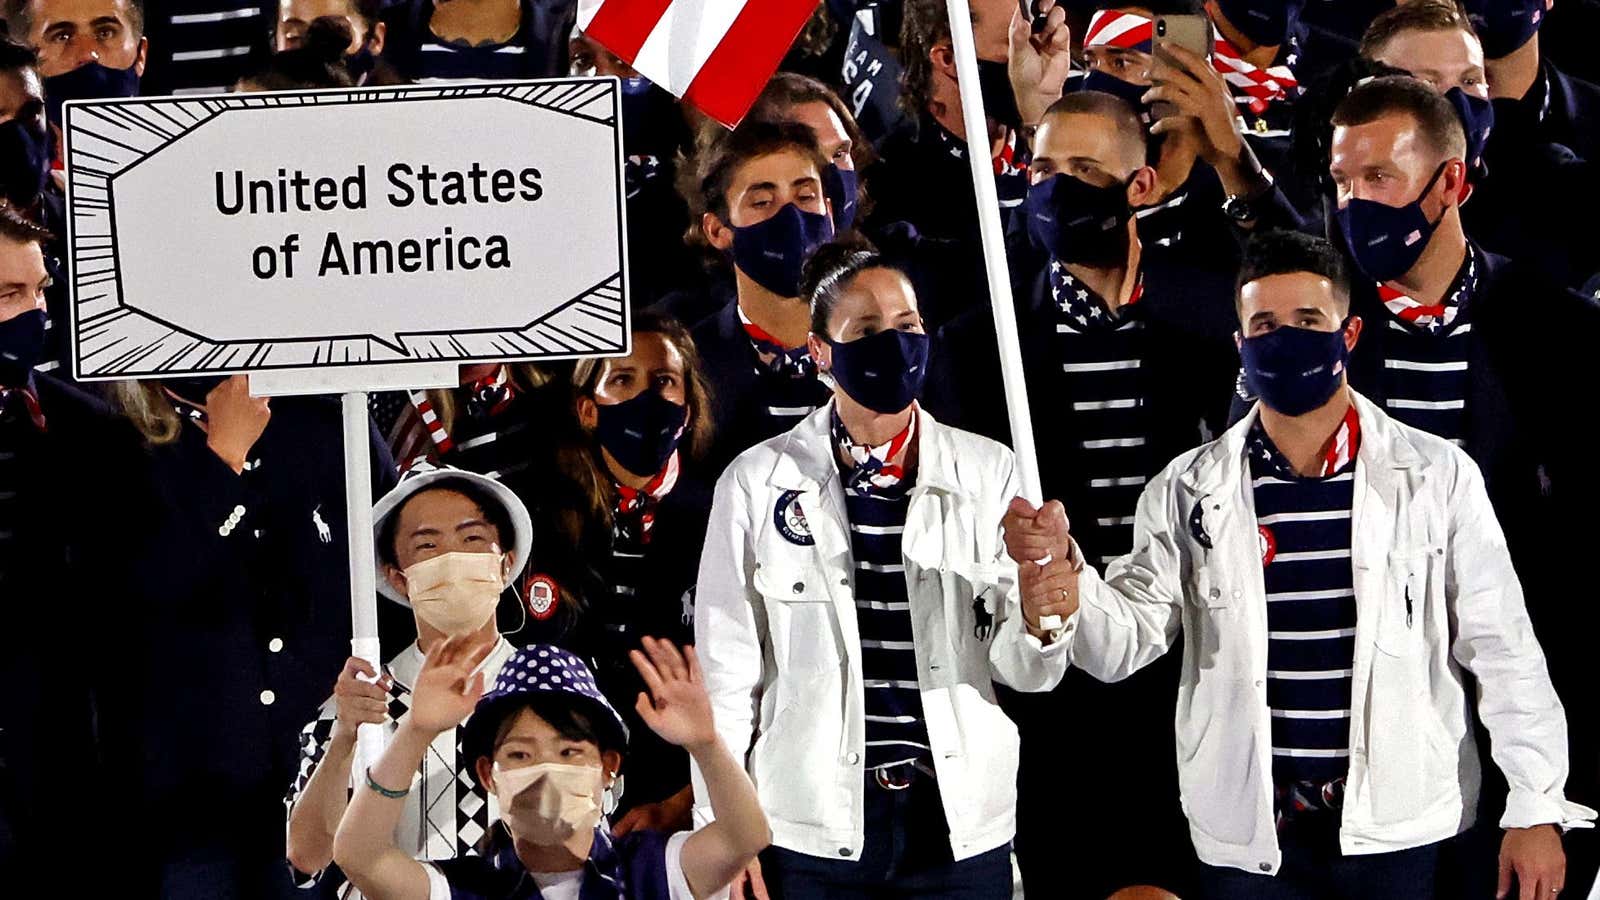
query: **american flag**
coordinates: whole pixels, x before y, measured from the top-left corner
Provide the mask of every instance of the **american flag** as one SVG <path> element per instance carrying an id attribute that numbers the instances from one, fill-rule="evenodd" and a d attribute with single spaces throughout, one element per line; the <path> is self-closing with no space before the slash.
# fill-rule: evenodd
<path id="1" fill-rule="evenodd" d="M 423 391 L 389 391 L 371 394 L 369 404 L 372 416 L 390 449 L 399 471 L 406 471 L 419 460 L 435 461 L 452 446 Z"/>

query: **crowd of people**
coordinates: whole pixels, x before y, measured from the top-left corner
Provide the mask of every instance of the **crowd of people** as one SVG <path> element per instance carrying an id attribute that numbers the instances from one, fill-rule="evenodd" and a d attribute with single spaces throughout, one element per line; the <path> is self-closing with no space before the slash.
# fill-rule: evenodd
<path id="1" fill-rule="evenodd" d="M 576 0 L 0 0 L 0 560 L 0 602 L 11 639 L 0 665 L 0 866 L 7 894 L 209 898 L 971 898 L 1583 898 L 1600 869 L 1600 697 L 1586 659 L 1600 614 L 1580 563 L 1599 534 L 1600 484 L 1580 423 L 1600 392 L 1600 259 L 1591 209 L 1600 199 L 1599 3 L 1571 0 L 969 0 L 987 134 L 968 133 L 946 0 L 826 0 L 742 122 L 730 131 L 682 103 L 576 28 Z M 633 338 L 625 358 L 462 366 L 458 388 L 372 394 L 370 442 L 382 664 L 353 657 L 341 410 L 333 397 L 252 397 L 246 374 L 103 384 L 71 379 L 61 108 L 69 100 L 566 76 L 620 78 Z M 1022 500 L 968 153 L 991 157 L 1045 501 Z M 387 749 L 365 772 L 354 765 L 361 726 L 382 729 Z M 1208 53 L 1156 35 L 1202 16 Z"/>

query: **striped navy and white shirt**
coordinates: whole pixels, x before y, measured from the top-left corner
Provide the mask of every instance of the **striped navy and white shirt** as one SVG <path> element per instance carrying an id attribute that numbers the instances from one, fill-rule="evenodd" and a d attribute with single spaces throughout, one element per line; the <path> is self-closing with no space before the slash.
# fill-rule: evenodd
<path id="1" fill-rule="evenodd" d="M 1092 510 L 1100 537 L 1093 552 L 1101 564 L 1132 550 L 1134 510 L 1152 469 L 1147 389 L 1143 370 L 1145 324 L 1136 313 L 1143 286 L 1140 282 L 1128 303 L 1116 314 L 1088 287 L 1075 279 L 1060 262 L 1052 261 L 1049 274 L 1052 297 L 1058 312 L 1055 325 L 1064 399 L 1069 405 L 1075 439 L 1087 464 L 1081 473 L 1095 502 Z"/>
<path id="2" fill-rule="evenodd" d="M 1353 406 L 1326 452 L 1320 476 L 1301 477 L 1275 447 L 1258 420 L 1247 444 L 1261 548 L 1268 621 L 1267 700 L 1271 714 L 1273 773 L 1277 784 L 1304 782 L 1326 783 L 1344 776 L 1347 769 L 1356 608 L 1351 557 L 1351 515 L 1359 424 Z"/>
<path id="3" fill-rule="evenodd" d="M 915 417 L 910 427 L 884 448 L 857 448 L 854 456 L 871 458 L 842 472 L 855 576 L 855 601 L 861 645 L 865 700 L 866 769 L 871 770 L 918 761 L 929 762 L 931 752 L 922 707 L 902 546 L 902 537 L 914 479 L 883 462 L 895 455 L 886 448 L 911 440 Z M 835 441 L 845 448 L 851 443 L 838 417 L 834 418 Z"/>
<path id="4" fill-rule="evenodd" d="M 1466 401 L 1469 388 L 1468 370 L 1471 299 L 1478 288 L 1481 266 L 1477 252 L 1469 243 L 1467 253 L 1453 286 L 1438 304 L 1424 304 L 1386 286 L 1379 286 L 1379 297 L 1391 314 L 1385 321 L 1383 389 L 1386 411 L 1398 420 L 1461 445 L 1465 437 Z"/>
<path id="5" fill-rule="evenodd" d="M 169 0 L 159 3 L 147 3 L 146 29 L 150 39 L 151 61 L 142 84 L 142 93 L 183 95 L 227 92 L 267 54 L 277 5 L 273 0 Z"/>

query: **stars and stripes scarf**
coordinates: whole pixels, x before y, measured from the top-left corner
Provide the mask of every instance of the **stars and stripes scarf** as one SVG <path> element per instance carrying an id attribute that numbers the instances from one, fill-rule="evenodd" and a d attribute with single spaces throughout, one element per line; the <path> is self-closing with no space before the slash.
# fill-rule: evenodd
<path id="1" fill-rule="evenodd" d="M 661 471 L 640 489 L 615 483 L 616 500 L 613 512 L 614 536 L 618 541 L 638 545 L 646 545 L 650 543 L 656 512 L 662 499 L 672 491 L 680 477 L 681 467 L 679 452 L 674 451 Z"/>
<path id="2" fill-rule="evenodd" d="M 1466 260 L 1453 288 L 1437 303 L 1425 304 L 1387 285 L 1379 284 L 1377 288 L 1378 296 L 1388 310 L 1403 323 L 1431 334 L 1437 334 L 1451 329 L 1477 289 L 1478 275 L 1475 253 L 1469 244 Z"/>
<path id="3" fill-rule="evenodd" d="M 993 158 L 993 168 L 999 205 L 1003 208 L 1012 208 L 1020 205 L 1025 201 L 1028 189 L 1028 155 L 1025 148 L 1019 150 L 1019 136 L 1017 130 L 1007 127 L 1004 132 L 999 151 Z M 954 159 L 966 160 L 967 142 L 956 136 L 945 127 L 934 122 L 934 129 L 942 145 Z"/>
<path id="4" fill-rule="evenodd" d="M 1299 92 L 1298 80 L 1289 66 L 1281 65 L 1263 69 L 1247 62 L 1235 46 L 1213 30 L 1214 36 L 1212 66 L 1232 88 L 1237 102 L 1257 115 L 1262 114 L 1271 102 L 1286 100 Z M 1154 21 L 1134 14 L 1103 9 L 1092 16 L 1084 41 L 1084 47 L 1106 46 L 1147 53 L 1153 53 Z"/>
<path id="5" fill-rule="evenodd" d="M 832 418 L 832 431 L 834 439 L 842 455 L 853 463 L 853 468 L 843 474 L 846 488 L 863 493 L 878 493 L 891 492 L 899 488 L 905 478 L 904 455 L 915 433 L 917 417 L 915 408 L 907 426 L 887 443 L 875 447 L 853 441 L 836 411 Z"/>
<path id="6" fill-rule="evenodd" d="M 1325 478 L 1339 473 L 1355 459 L 1359 450 L 1361 436 L 1359 419 L 1355 406 L 1351 405 L 1339 426 L 1323 449 L 1321 466 L 1314 478 Z M 1295 480 L 1305 477 L 1298 474 L 1290 462 L 1273 443 L 1258 419 L 1251 429 L 1248 444 L 1250 454 L 1266 463 L 1275 476 L 1287 480 Z"/>
<path id="7" fill-rule="evenodd" d="M 811 378 L 816 376 L 815 361 L 811 358 L 808 347 L 804 345 L 794 348 L 787 348 L 776 338 L 746 317 L 744 311 L 739 309 L 739 317 L 742 325 L 753 346 L 760 365 L 757 369 L 775 375 L 798 379 Z"/>
<path id="8" fill-rule="evenodd" d="M 1113 330 L 1125 324 L 1122 316 L 1112 313 L 1105 302 L 1094 292 L 1074 278 L 1060 261 L 1053 260 L 1048 271 L 1052 297 L 1067 326 L 1077 331 Z M 1132 306 L 1142 298 L 1143 284 L 1141 276 L 1135 286 L 1126 306 Z"/>

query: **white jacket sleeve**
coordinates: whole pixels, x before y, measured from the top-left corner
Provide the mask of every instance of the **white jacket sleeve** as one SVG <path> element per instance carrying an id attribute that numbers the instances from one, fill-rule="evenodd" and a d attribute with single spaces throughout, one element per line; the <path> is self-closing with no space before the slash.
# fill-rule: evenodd
<path id="1" fill-rule="evenodd" d="M 697 583 L 694 622 L 695 643 L 704 676 L 718 735 L 737 759 L 745 760 L 751 747 L 760 701 L 766 628 L 765 614 L 759 593 L 754 589 L 754 521 L 751 515 L 749 494 L 736 466 L 728 469 L 716 485 Z M 691 778 L 694 791 L 696 822 L 703 825 L 713 818 L 704 781 L 699 770 L 691 761 Z"/>
<path id="2" fill-rule="evenodd" d="M 1021 487 L 1014 465 L 1010 469 L 992 515 L 995 531 L 995 557 L 992 563 L 1000 573 L 1001 596 L 996 605 L 995 616 L 996 635 L 989 648 L 990 669 L 995 680 L 1017 691 L 1042 692 L 1053 690 L 1063 679 L 1068 665 L 1067 642 L 1064 638 L 1046 646 L 1037 638 L 1027 632 L 1021 606 L 1016 564 L 1005 551 L 1001 523 L 1011 499 L 1020 495 Z"/>
<path id="3" fill-rule="evenodd" d="M 1510 558 L 1502 530 L 1491 507 L 1479 468 L 1469 459 L 1461 456 L 1450 496 L 1451 520 L 1445 574 L 1455 659 L 1479 680 L 1479 714 L 1490 732 L 1492 757 L 1510 787 L 1501 828 L 1519 828 L 1552 823 L 1566 828 L 1589 826 L 1596 812 L 1565 799 L 1564 788 L 1568 772 L 1568 735 L 1564 710 L 1550 680 L 1543 655 L 1526 610 L 1522 590 Z"/>
<path id="4" fill-rule="evenodd" d="M 1172 486 L 1172 466 L 1149 483 L 1139 499 L 1135 519 L 1133 552 L 1110 562 L 1103 579 L 1092 566 L 1084 565 L 1079 582 L 1080 608 L 1065 622 L 1068 630 L 1062 641 L 1069 646 L 1071 663 L 1106 683 L 1125 679 L 1167 652 L 1181 629 L 1184 594 L 1179 541 L 1183 522 Z"/>

